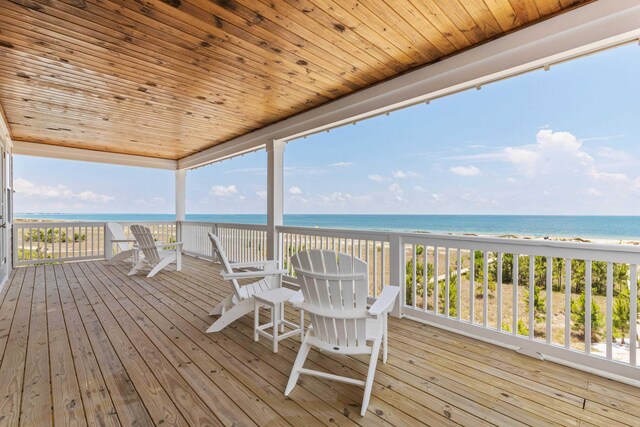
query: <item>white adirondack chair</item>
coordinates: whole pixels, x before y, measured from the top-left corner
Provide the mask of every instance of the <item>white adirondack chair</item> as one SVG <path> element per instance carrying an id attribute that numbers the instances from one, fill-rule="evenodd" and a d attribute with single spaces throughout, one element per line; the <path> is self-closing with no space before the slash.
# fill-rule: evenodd
<path id="1" fill-rule="evenodd" d="M 134 224 L 129 227 L 136 240 L 137 244 L 136 248 L 142 252 L 143 257 L 137 261 L 128 275 L 136 274 L 140 270 L 146 267 L 152 268 L 147 275 L 148 278 L 152 277 L 161 270 L 175 261 L 177 271 L 181 271 L 181 260 L 182 242 L 168 243 L 159 243 L 154 240 L 151 230 L 147 227 L 142 225 Z M 165 249 L 170 247 L 174 247 L 174 249 Z"/>
<path id="2" fill-rule="evenodd" d="M 281 275 L 287 272 L 277 268 L 277 261 L 272 260 L 242 263 L 230 263 L 220 241 L 217 236 L 209 231 L 208 235 L 213 247 L 214 258 L 222 264 L 223 270 L 220 274 L 224 279 L 230 281 L 233 287 L 233 292 L 212 309 L 209 315 L 222 315 L 207 329 L 207 333 L 218 332 L 239 318 L 254 311 L 254 295 L 280 286 Z M 241 286 L 237 280 L 248 278 L 257 278 L 261 280 Z M 237 272 L 233 269 L 246 269 L 248 268 L 260 270 Z"/>
<path id="3" fill-rule="evenodd" d="M 113 222 L 108 222 L 106 226 L 111 238 L 111 243 L 116 243 L 119 249 L 119 253 L 111 257 L 108 262 L 112 264 L 121 261 L 127 260 L 128 258 L 135 257 L 135 250 L 133 246 L 136 242 L 136 238 L 128 238 L 125 236 L 123 228 L 121 224 Z M 112 250 L 111 246 L 108 250 Z"/>
<path id="4" fill-rule="evenodd" d="M 368 276 L 368 265 L 363 261 L 346 254 L 322 250 L 302 251 L 291 258 L 305 301 L 297 305 L 310 315 L 311 325 L 301 345 L 285 391 L 285 396 L 289 395 L 295 386 L 300 374 L 310 375 L 351 384 L 364 386 L 364 394 L 361 411 L 362 417 L 366 412 L 370 398 L 380 346 L 383 345 L 383 364 L 387 359 L 387 315 L 398 295 L 399 286 L 385 286 L 379 297 L 371 307 L 367 310 L 367 299 L 369 287 Z M 330 353 L 346 355 L 371 354 L 366 381 L 303 368 L 304 363 L 312 347 Z"/>

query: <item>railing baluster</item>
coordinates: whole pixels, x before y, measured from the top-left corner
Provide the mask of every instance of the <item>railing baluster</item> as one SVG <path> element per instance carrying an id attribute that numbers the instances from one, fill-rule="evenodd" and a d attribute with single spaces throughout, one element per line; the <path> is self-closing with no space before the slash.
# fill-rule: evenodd
<path id="1" fill-rule="evenodd" d="M 502 303 L 503 305 L 502 298 L 502 272 L 503 266 L 502 253 L 497 251 L 497 261 L 496 259 L 497 265 L 497 323 L 496 327 L 498 331 L 502 331 Z"/>
<path id="2" fill-rule="evenodd" d="M 513 255 L 512 270 L 513 292 L 512 310 L 513 314 L 512 325 L 512 334 L 517 336 L 518 328 L 518 293 L 519 271 L 519 255 L 514 253 Z"/>
<path id="3" fill-rule="evenodd" d="M 434 247 L 434 292 L 434 312 L 436 315 L 439 314 L 439 247 L 435 246 Z"/>
<path id="4" fill-rule="evenodd" d="M 475 262 L 475 255 L 476 251 L 472 249 L 470 252 L 470 272 L 469 295 L 469 320 L 471 324 L 475 324 Z"/>
<path id="5" fill-rule="evenodd" d="M 637 264 L 632 264 L 630 267 L 630 340 L 630 360 L 629 362 L 631 366 L 637 366 L 637 354 L 637 309 L 638 290 L 637 292 L 638 283 Z"/>
<path id="6" fill-rule="evenodd" d="M 374 240 L 373 243 L 373 255 L 372 253 L 373 259 L 373 283 L 374 295 L 377 296 L 377 241 Z"/>
<path id="7" fill-rule="evenodd" d="M 429 263 L 428 262 L 428 247 L 426 243 L 424 244 L 423 257 L 423 311 L 427 312 L 428 308 L 428 285 L 429 281 L 428 270 Z"/>
<path id="8" fill-rule="evenodd" d="M 414 309 L 417 307 L 417 255 L 416 244 L 413 244 L 412 247 L 412 301 L 412 305 Z"/>
<path id="9" fill-rule="evenodd" d="M 387 283 L 386 278 L 386 273 L 385 266 L 386 268 L 385 255 L 385 242 L 381 240 L 381 279 L 380 281 L 381 285 L 381 289 Z"/>
<path id="10" fill-rule="evenodd" d="M 591 259 L 586 261 L 585 296 L 584 324 L 585 340 L 585 353 L 590 354 L 591 350 L 591 306 L 591 302 L 592 270 L 592 263 Z"/>
<path id="11" fill-rule="evenodd" d="M 546 274 L 546 320 L 546 340 L 547 344 L 551 344 L 552 340 L 552 310 L 553 306 L 552 283 L 553 263 L 551 257 L 547 257 L 546 260 L 547 267 Z"/>
<path id="12" fill-rule="evenodd" d="M 461 297 L 462 283 L 461 266 L 462 260 L 461 253 L 461 249 L 459 248 L 457 249 L 456 270 L 456 319 L 460 321 L 461 313 Z"/>
<path id="13" fill-rule="evenodd" d="M 534 299 L 535 289 L 535 256 L 531 255 L 529 257 L 529 299 L 528 303 L 529 317 L 529 338 L 534 339 L 535 317 Z"/>
<path id="14" fill-rule="evenodd" d="M 607 359 L 612 359 L 613 330 L 613 326 L 612 322 L 613 318 L 612 314 L 613 312 L 613 263 L 609 262 L 607 264 L 606 291 L 606 355 Z"/>
<path id="15" fill-rule="evenodd" d="M 565 348 L 570 350 L 571 346 L 571 299 L 572 294 L 571 292 L 572 284 L 571 286 L 572 266 L 572 259 L 564 258 L 565 272 L 565 338 Z"/>
<path id="16" fill-rule="evenodd" d="M 445 316 L 449 318 L 450 308 L 450 248 L 446 246 L 445 251 Z"/>
<path id="17" fill-rule="evenodd" d="M 486 328 L 488 324 L 488 305 L 489 301 L 488 288 L 488 251 L 485 250 L 483 254 L 483 326 Z"/>

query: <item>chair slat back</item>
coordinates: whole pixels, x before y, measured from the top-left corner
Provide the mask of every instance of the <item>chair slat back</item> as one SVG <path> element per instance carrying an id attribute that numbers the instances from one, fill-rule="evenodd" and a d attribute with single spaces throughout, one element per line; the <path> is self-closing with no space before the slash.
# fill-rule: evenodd
<path id="1" fill-rule="evenodd" d="M 233 273 L 233 269 L 232 269 L 225 251 L 219 239 L 216 235 L 209 231 L 208 235 L 211 242 L 212 243 L 214 259 L 216 259 L 222 264 L 224 272 L 229 273 Z M 237 298 L 241 298 L 240 291 L 240 285 L 236 279 L 232 279 L 231 281 L 233 285 Z"/>
<path id="2" fill-rule="evenodd" d="M 138 224 L 130 225 L 130 230 L 135 238 L 138 246 L 143 253 L 146 260 L 151 264 L 156 264 L 160 262 L 160 257 L 156 243 L 156 242 L 151 231 L 148 227 Z"/>
<path id="3" fill-rule="evenodd" d="M 114 240 L 126 240 L 127 238 L 125 235 L 122 225 L 118 223 L 113 222 L 109 222 L 106 224 L 110 233 Z M 125 251 L 131 249 L 130 244 L 126 242 L 116 242 L 117 245 L 120 251 Z"/>
<path id="4" fill-rule="evenodd" d="M 312 250 L 301 252 L 292 257 L 291 262 L 296 272 L 306 303 L 305 308 L 309 313 L 316 336 L 323 341 L 335 346 L 346 347 L 357 347 L 366 345 L 366 327 L 368 283 L 368 271 L 367 264 L 361 260 L 346 254 L 323 250 Z"/>

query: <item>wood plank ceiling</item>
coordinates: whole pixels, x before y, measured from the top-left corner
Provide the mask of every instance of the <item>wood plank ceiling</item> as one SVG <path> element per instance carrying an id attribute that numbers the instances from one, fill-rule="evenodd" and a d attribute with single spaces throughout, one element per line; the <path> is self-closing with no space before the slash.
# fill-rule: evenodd
<path id="1" fill-rule="evenodd" d="M 14 140 L 170 159 L 178 159 L 408 71 L 591 1 L 583 0 L 176 0 L 0 0 L 0 103 L 6 114 Z"/>

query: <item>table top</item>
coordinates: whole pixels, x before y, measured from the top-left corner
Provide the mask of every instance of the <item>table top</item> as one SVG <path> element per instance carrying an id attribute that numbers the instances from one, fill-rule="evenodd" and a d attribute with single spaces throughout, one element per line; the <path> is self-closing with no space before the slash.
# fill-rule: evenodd
<path id="1" fill-rule="evenodd" d="M 301 291 L 297 291 L 287 288 L 283 287 L 279 287 L 254 295 L 254 299 L 264 302 L 273 304 L 277 304 L 287 302 L 294 297 Z"/>

